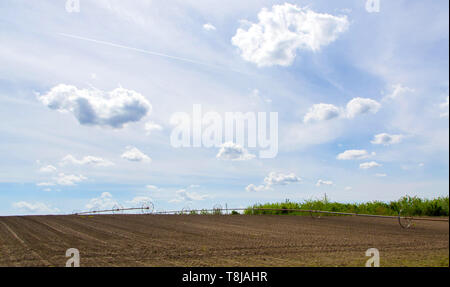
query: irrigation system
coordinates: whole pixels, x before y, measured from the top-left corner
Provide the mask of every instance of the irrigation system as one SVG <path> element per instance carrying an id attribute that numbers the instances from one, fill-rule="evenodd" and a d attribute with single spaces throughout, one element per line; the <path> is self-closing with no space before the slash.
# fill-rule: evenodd
<path id="1" fill-rule="evenodd" d="M 216 205 L 211 209 L 197 209 L 197 210 L 186 207 L 182 210 L 160 211 L 154 211 L 154 206 L 152 202 L 144 202 L 141 207 L 137 207 L 125 208 L 119 205 L 117 205 L 110 209 L 100 210 L 95 210 L 80 212 L 74 212 L 73 215 L 82 215 L 105 214 L 111 213 L 116 214 L 122 214 L 129 211 L 137 211 L 143 214 L 160 215 L 186 215 L 190 214 L 193 215 L 206 213 L 207 214 L 217 215 L 230 214 L 230 211 L 239 211 L 252 210 L 252 214 L 255 214 L 255 211 L 279 211 L 288 213 L 293 212 L 309 213 L 312 218 L 320 219 L 322 215 L 332 215 L 353 216 L 377 218 L 392 219 L 396 219 L 401 227 L 405 229 L 410 229 L 413 225 L 413 221 L 430 221 L 449 222 L 449 220 L 444 218 L 428 218 L 408 216 L 403 210 L 399 212 L 398 216 L 375 215 L 371 214 L 364 214 L 316 210 L 294 209 L 259 208 L 224 208 L 220 205 Z"/>

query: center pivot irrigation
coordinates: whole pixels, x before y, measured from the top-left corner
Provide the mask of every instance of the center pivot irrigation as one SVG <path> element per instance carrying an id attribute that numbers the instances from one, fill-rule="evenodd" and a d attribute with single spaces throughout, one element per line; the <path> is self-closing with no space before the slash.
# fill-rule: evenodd
<path id="1" fill-rule="evenodd" d="M 322 215 L 333 215 L 354 216 L 375 218 L 396 219 L 401 227 L 405 229 L 410 229 L 413 225 L 413 221 L 428 221 L 449 222 L 449 220 L 444 218 L 426 218 L 409 216 L 408 213 L 402 210 L 398 214 L 398 216 L 389 216 L 383 215 L 363 214 L 327 211 L 315 210 L 293 209 L 260 208 L 222 208 L 221 204 L 217 204 L 211 209 L 199 209 L 197 210 L 186 207 L 182 210 L 162 211 L 155 212 L 153 203 L 149 201 L 144 203 L 139 207 L 125 208 L 117 203 L 113 208 L 104 210 L 94 210 L 82 212 L 74 212 L 73 215 L 82 215 L 105 214 L 109 213 L 116 214 L 122 214 L 128 211 L 138 211 L 143 214 L 164 215 L 196 215 L 200 214 L 203 215 L 207 214 L 214 215 L 218 215 L 229 214 L 229 211 L 242 211 L 251 210 L 253 215 L 256 215 L 255 211 L 265 211 L 294 212 L 309 213 L 312 218 L 317 219 L 323 218 Z"/>
<path id="2" fill-rule="evenodd" d="M 154 212 L 154 205 L 152 202 L 148 201 L 143 203 L 142 203 L 141 207 L 137 207 L 125 208 L 122 205 L 118 204 L 114 205 L 111 209 L 99 210 L 91 209 L 93 210 L 88 211 L 78 212 L 74 212 L 73 215 L 84 215 L 101 214 L 105 214 L 109 213 L 116 214 L 123 214 L 124 212 L 131 211 L 138 211 L 142 213 L 143 214 L 150 214 Z"/>

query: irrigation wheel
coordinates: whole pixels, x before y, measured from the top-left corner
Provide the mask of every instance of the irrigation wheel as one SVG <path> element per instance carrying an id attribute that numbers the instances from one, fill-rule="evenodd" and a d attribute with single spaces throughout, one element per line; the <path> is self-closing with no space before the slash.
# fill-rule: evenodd
<path id="1" fill-rule="evenodd" d="M 141 212 L 144 214 L 152 214 L 154 210 L 154 204 L 150 201 L 146 201 L 142 203 L 141 208 Z"/>
<path id="2" fill-rule="evenodd" d="M 187 207 L 184 207 L 181 212 L 181 215 L 189 215 L 191 211 L 191 209 L 188 205 Z"/>
<path id="3" fill-rule="evenodd" d="M 409 212 L 403 211 L 405 210 L 400 210 L 399 212 L 398 221 L 401 227 L 405 229 L 407 229 L 411 228 L 412 225 L 413 227 L 413 220 L 412 216 L 410 216 Z"/>
<path id="4" fill-rule="evenodd" d="M 220 204 L 216 204 L 215 206 L 214 204 L 213 210 L 213 214 L 216 215 L 222 215 L 222 209 L 223 209 L 221 205 Z"/>
<path id="5" fill-rule="evenodd" d="M 320 213 L 315 212 L 311 211 L 310 212 L 310 216 L 315 219 L 319 219 L 322 218 L 320 214 Z"/>

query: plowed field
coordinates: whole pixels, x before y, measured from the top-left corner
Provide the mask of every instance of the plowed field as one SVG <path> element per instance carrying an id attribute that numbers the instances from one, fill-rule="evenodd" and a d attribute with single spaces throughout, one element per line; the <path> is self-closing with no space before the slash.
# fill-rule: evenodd
<path id="1" fill-rule="evenodd" d="M 81 266 L 364 266 L 367 259 L 365 252 L 370 248 L 377 248 L 380 253 L 381 266 L 449 266 L 449 224 L 444 222 L 416 222 L 412 229 L 402 229 L 395 219 L 363 218 L 357 217 L 326 217 L 319 219 L 303 216 L 237 216 L 163 215 L 97 215 L 95 216 L 54 216 L 0 217 L 0 266 L 66 266 L 66 249 L 75 248 L 80 251 Z"/>

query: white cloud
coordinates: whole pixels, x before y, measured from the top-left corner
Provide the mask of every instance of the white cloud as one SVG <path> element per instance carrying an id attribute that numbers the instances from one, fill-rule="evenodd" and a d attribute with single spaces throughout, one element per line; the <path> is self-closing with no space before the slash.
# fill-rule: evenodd
<path id="1" fill-rule="evenodd" d="M 246 187 L 246 191 L 251 192 L 256 192 L 273 189 L 271 188 L 274 186 L 287 185 L 291 183 L 299 183 L 303 180 L 302 179 L 294 174 L 295 173 L 286 174 L 274 172 L 270 172 L 269 175 L 264 178 L 264 183 L 263 185 L 259 185 L 257 186 L 253 184 L 251 184 Z"/>
<path id="2" fill-rule="evenodd" d="M 147 122 L 145 125 L 145 129 L 147 133 L 147 135 L 149 135 L 154 131 L 159 131 L 163 130 L 163 127 L 153 122 Z"/>
<path id="3" fill-rule="evenodd" d="M 374 175 L 377 177 L 385 177 L 388 175 L 383 173 L 382 173 L 378 173 Z"/>
<path id="4" fill-rule="evenodd" d="M 369 162 L 361 163 L 359 167 L 361 168 L 359 169 L 370 169 L 376 167 L 381 167 L 382 165 L 374 161 Z"/>
<path id="5" fill-rule="evenodd" d="M 110 92 L 105 92 L 95 89 L 79 89 L 74 86 L 61 84 L 54 87 L 45 95 L 39 96 L 39 100 L 45 105 L 51 109 L 57 110 L 61 112 L 69 112 L 73 114 L 82 125 L 86 125 L 109 126 L 115 128 L 122 128 L 125 124 L 139 121 L 151 112 L 152 107 L 149 101 L 140 94 L 132 90 L 128 90 L 123 88 L 118 88 Z"/>
<path id="6" fill-rule="evenodd" d="M 53 208 L 50 206 L 44 203 L 39 202 L 35 203 L 31 203 L 23 201 L 13 203 L 13 207 L 27 213 L 36 214 L 51 214 L 60 212 L 61 211 L 57 208 Z"/>
<path id="7" fill-rule="evenodd" d="M 209 196 L 207 195 L 201 195 L 195 192 L 189 192 L 185 190 L 187 189 L 181 189 L 176 191 L 176 197 L 168 202 L 174 203 L 185 202 L 200 201 L 205 199 Z"/>
<path id="8" fill-rule="evenodd" d="M 44 173 L 52 173 L 57 171 L 57 168 L 52 165 L 46 165 L 48 166 L 41 167 L 39 170 L 39 172 Z"/>
<path id="9" fill-rule="evenodd" d="M 62 165 L 72 164 L 77 165 L 90 165 L 102 167 L 105 167 L 114 165 L 115 164 L 109 161 L 98 157 L 90 156 L 86 156 L 78 160 L 73 156 L 69 154 L 63 158 L 60 163 Z"/>
<path id="10" fill-rule="evenodd" d="M 411 93 L 416 91 L 415 90 L 411 88 L 404 86 L 401 84 L 396 84 L 392 86 L 392 92 L 385 97 L 384 100 L 391 99 L 397 99 L 401 97 L 403 95 L 407 93 Z"/>
<path id="11" fill-rule="evenodd" d="M 152 202 L 152 198 L 151 198 L 147 196 L 139 196 L 135 197 L 131 200 L 126 202 L 129 204 L 133 207 L 139 208 L 140 207 L 143 205 L 149 203 L 147 202 Z"/>
<path id="12" fill-rule="evenodd" d="M 103 192 L 100 197 L 91 199 L 88 204 L 85 205 L 85 208 L 89 210 L 95 209 L 96 210 L 107 210 L 111 209 L 116 205 L 118 205 L 118 203 L 109 192 Z"/>
<path id="13" fill-rule="evenodd" d="M 147 185 L 146 188 L 147 189 L 154 191 L 157 191 L 158 189 L 158 187 L 154 185 Z"/>
<path id="14" fill-rule="evenodd" d="M 239 161 L 250 160 L 256 157 L 252 154 L 249 154 L 247 150 L 240 145 L 232 142 L 227 142 L 223 144 L 222 144 L 220 149 L 217 155 L 216 156 L 217 159 L 226 160 Z"/>
<path id="15" fill-rule="evenodd" d="M 365 150 L 348 150 L 344 152 L 339 154 L 337 157 L 338 160 L 360 160 L 369 158 L 376 155 L 376 153 L 374 152 L 370 154 Z"/>
<path id="16" fill-rule="evenodd" d="M 151 162 L 151 158 L 145 154 L 135 147 L 130 146 L 126 148 L 127 150 L 120 156 L 124 159 L 129 160 L 127 161 L 142 162 Z"/>
<path id="17" fill-rule="evenodd" d="M 216 29 L 216 27 L 210 23 L 207 23 L 203 25 L 203 29 L 207 31 L 215 31 Z"/>
<path id="18" fill-rule="evenodd" d="M 333 185 L 333 182 L 332 181 L 319 179 L 317 183 L 316 182 L 316 186 L 320 187 L 320 186 L 324 185 L 329 186 Z"/>
<path id="19" fill-rule="evenodd" d="M 347 104 L 346 113 L 348 118 L 353 118 L 357 116 L 358 115 L 370 113 L 374 114 L 378 112 L 378 111 L 381 107 L 381 104 L 374 100 L 367 98 L 362 98 L 358 97 L 353 99 Z"/>
<path id="20" fill-rule="evenodd" d="M 270 186 L 279 185 L 287 185 L 291 183 L 298 183 L 302 181 L 302 179 L 294 174 L 295 173 L 286 174 L 274 172 L 271 172 L 264 180 L 265 184 L 270 187 Z"/>
<path id="21" fill-rule="evenodd" d="M 357 97 L 348 102 L 346 108 L 340 108 L 334 105 L 322 103 L 313 105 L 308 112 L 304 117 L 304 123 L 317 122 L 329 120 L 336 118 L 343 117 L 350 119 L 354 118 L 359 115 L 369 113 L 376 114 L 381 107 L 381 104 L 374 100 L 367 98 L 361 98 Z"/>
<path id="22" fill-rule="evenodd" d="M 340 113 L 340 112 L 339 108 L 331 104 L 327 104 L 321 103 L 320 104 L 316 104 L 312 106 L 309 110 L 309 111 L 304 117 L 304 121 L 305 123 L 314 122 L 324 121 L 339 117 Z"/>
<path id="23" fill-rule="evenodd" d="M 443 117 L 448 117 L 449 115 L 449 96 L 447 96 L 446 101 L 441 104 L 440 103 L 440 108 L 443 110 L 447 110 L 439 115 L 441 116 L 439 117 L 445 118 Z"/>
<path id="24" fill-rule="evenodd" d="M 382 134 L 375 135 L 374 140 L 370 143 L 379 145 L 381 144 L 386 146 L 389 145 L 393 144 L 397 144 L 401 142 L 403 138 L 403 135 L 392 135 L 385 133 L 380 133 Z"/>
<path id="25" fill-rule="evenodd" d="M 270 189 L 265 185 L 261 185 L 257 186 L 253 184 L 251 184 L 246 187 L 246 191 L 251 192 L 258 192 L 266 190 Z"/>
<path id="26" fill-rule="evenodd" d="M 350 186 L 346 186 L 345 189 L 346 191 L 350 191 L 354 188 Z"/>
<path id="27" fill-rule="evenodd" d="M 88 178 L 82 175 L 67 175 L 61 172 L 55 180 L 58 185 L 68 186 L 72 186 L 87 179 Z"/>
<path id="28" fill-rule="evenodd" d="M 379 13 L 380 11 L 380 1 L 382 0 L 366 0 L 366 2 L 365 7 L 367 12 L 372 13 Z"/>
<path id="29" fill-rule="evenodd" d="M 258 23 L 246 22 L 251 25 L 247 28 L 239 28 L 232 39 L 232 44 L 236 46 L 240 49 L 242 58 L 247 61 L 254 63 L 261 67 L 274 65 L 287 66 L 291 65 L 295 58 L 297 50 L 302 50 L 319 51 L 322 47 L 331 43 L 337 39 L 339 35 L 348 29 L 349 23 L 346 16 L 334 16 L 329 14 L 317 13 L 307 8 L 301 8 L 291 4 L 287 3 L 281 5 L 273 5 L 271 11 L 264 7 L 258 14 Z"/>

